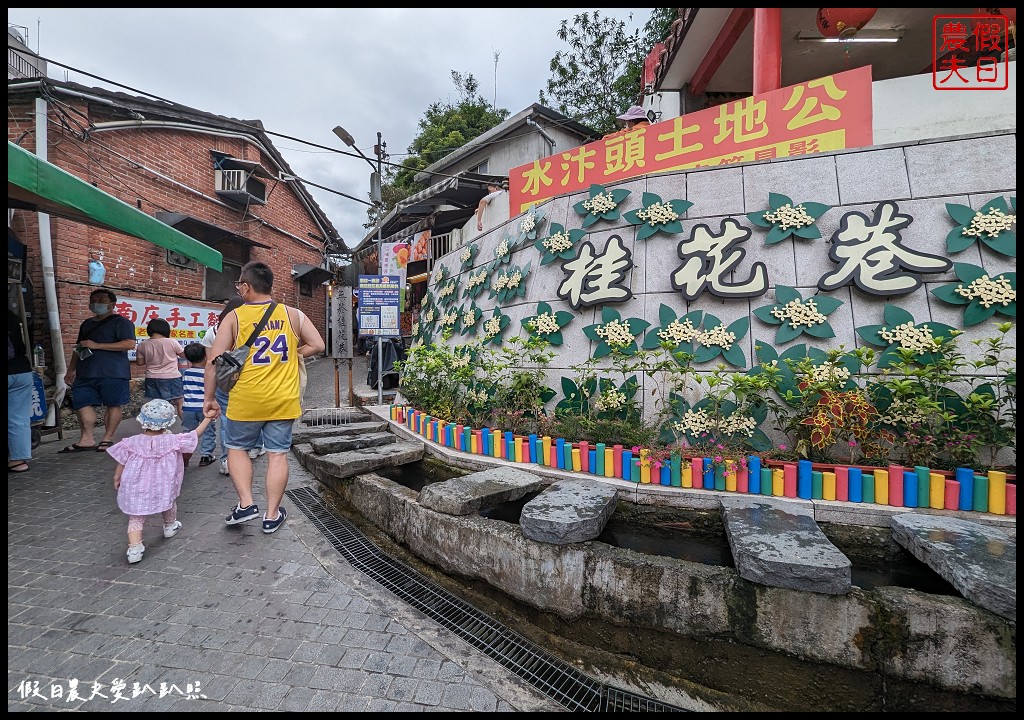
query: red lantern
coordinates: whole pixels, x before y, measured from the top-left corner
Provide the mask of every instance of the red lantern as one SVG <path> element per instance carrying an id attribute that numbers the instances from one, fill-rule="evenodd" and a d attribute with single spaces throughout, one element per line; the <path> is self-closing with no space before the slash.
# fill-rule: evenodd
<path id="1" fill-rule="evenodd" d="M 868 23 L 877 11 L 877 8 L 819 8 L 816 17 L 818 30 L 825 38 L 851 38 Z"/>

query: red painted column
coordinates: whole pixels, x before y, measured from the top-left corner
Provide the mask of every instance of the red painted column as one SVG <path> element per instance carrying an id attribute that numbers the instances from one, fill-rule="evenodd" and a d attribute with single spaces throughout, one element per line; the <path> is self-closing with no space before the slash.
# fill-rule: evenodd
<path id="1" fill-rule="evenodd" d="M 781 8 L 754 8 L 754 32 L 753 51 L 754 57 L 753 80 L 753 95 L 757 95 L 781 88 Z"/>

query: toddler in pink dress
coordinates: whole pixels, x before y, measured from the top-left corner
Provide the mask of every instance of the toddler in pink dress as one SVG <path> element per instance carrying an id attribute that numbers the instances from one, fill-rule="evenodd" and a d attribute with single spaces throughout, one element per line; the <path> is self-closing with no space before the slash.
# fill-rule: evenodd
<path id="1" fill-rule="evenodd" d="M 213 418 L 206 415 L 195 430 L 178 434 L 172 433 L 170 429 L 178 417 L 175 407 L 165 399 L 155 399 L 143 405 L 137 418 L 143 429 L 142 433 L 119 441 L 105 451 L 117 462 L 113 480 L 119 508 L 129 517 L 127 561 L 134 564 L 142 560 L 145 547 L 142 542 L 144 523 L 147 515 L 162 513 L 164 538 L 172 538 L 183 526 L 176 518 L 176 499 L 179 495 L 184 475 L 183 454 L 194 452 L 200 437 Z"/>

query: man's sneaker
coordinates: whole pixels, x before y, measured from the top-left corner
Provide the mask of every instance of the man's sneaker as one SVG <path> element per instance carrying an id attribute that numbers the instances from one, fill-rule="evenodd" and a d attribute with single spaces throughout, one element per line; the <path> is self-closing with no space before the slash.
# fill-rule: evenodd
<path id="1" fill-rule="evenodd" d="M 243 509 L 240 505 L 236 505 L 232 512 L 225 519 L 226 525 L 235 525 L 255 519 L 260 515 L 257 504 L 253 504 Z"/>
<path id="2" fill-rule="evenodd" d="M 141 543 L 137 545 L 129 545 L 127 552 L 127 560 L 129 564 L 139 563 L 143 558 L 145 548 L 144 544 Z"/>
<path id="3" fill-rule="evenodd" d="M 200 467 L 204 467 L 209 465 L 215 462 L 215 458 L 211 455 L 203 455 L 200 460 L 199 465 Z"/>
<path id="4" fill-rule="evenodd" d="M 182 523 L 180 521 L 176 521 L 170 525 L 165 525 L 163 529 L 163 534 L 165 538 L 172 538 L 179 532 L 182 527 Z"/>
<path id="5" fill-rule="evenodd" d="M 263 446 L 258 448 L 251 448 L 248 452 L 250 459 L 255 459 L 265 454 L 267 452 Z"/>
<path id="6" fill-rule="evenodd" d="M 283 525 L 286 519 L 287 515 L 285 508 L 282 505 L 279 509 L 278 517 L 274 520 L 268 520 L 265 514 L 263 518 L 262 529 L 265 534 L 269 534 L 273 533 Z"/>
<path id="7" fill-rule="evenodd" d="M 219 472 L 223 475 L 228 475 L 229 473 L 228 467 L 228 463 L 227 459 L 221 460 Z"/>

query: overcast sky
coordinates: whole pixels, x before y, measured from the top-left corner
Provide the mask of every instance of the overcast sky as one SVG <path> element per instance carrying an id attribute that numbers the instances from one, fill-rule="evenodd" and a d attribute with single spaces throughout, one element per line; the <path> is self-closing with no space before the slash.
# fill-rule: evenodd
<path id="1" fill-rule="evenodd" d="M 377 132 L 381 132 L 392 162 L 400 162 L 418 129 L 418 123 L 431 101 L 455 102 L 460 98 L 451 79 L 451 70 L 475 75 L 482 96 L 514 114 L 535 102 L 550 75 L 548 63 L 558 49 L 568 49 L 556 34 L 561 21 L 592 8 L 528 9 L 198 9 L 8 8 L 8 22 L 27 34 L 28 46 L 41 55 L 77 69 L 195 109 L 244 120 L 260 119 L 268 131 L 347 151 L 331 130 L 338 124 L 347 129 L 371 159 Z M 298 176 L 355 197 L 367 198 L 370 168 L 367 162 L 271 135 L 271 139 Z M 350 247 L 366 235 L 364 205 L 313 187 L 308 188 Z M 652 9 L 600 9 L 601 14 L 628 21 L 628 29 L 642 28 Z M 49 77 L 126 92 L 132 92 L 50 64 Z"/>

